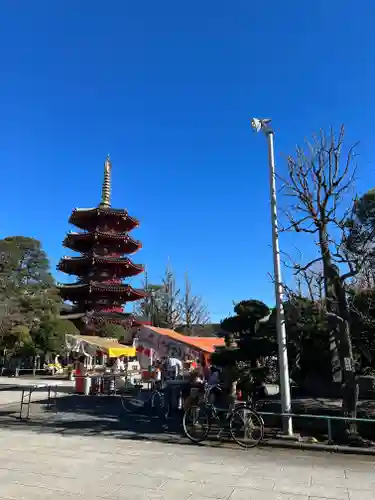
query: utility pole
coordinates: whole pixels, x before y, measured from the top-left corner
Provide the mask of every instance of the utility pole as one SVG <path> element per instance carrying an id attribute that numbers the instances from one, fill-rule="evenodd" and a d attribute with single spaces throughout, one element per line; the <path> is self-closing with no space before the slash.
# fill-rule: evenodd
<path id="1" fill-rule="evenodd" d="M 272 240 L 274 271 L 274 275 L 276 306 L 277 317 L 276 324 L 279 361 L 281 405 L 283 414 L 287 414 L 291 413 L 291 401 L 289 373 L 285 319 L 283 304 L 283 290 L 280 259 L 279 236 L 277 212 L 276 175 L 275 166 L 274 143 L 274 132 L 271 126 L 271 119 L 258 119 L 254 118 L 251 123 L 254 130 L 258 132 L 262 131 L 267 136 L 268 148 L 269 176 L 270 190 L 271 221 L 272 225 Z M 292 418 L 288 416 L 282 417 L 283 425 L 283 433 L 287 436 L 293 436 Z"/>

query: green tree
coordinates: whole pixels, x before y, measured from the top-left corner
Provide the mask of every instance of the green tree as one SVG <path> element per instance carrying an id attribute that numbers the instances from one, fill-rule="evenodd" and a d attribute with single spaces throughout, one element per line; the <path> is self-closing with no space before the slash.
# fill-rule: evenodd
<path id="1" fill-rule="evenodd" d="M 221 323 L 222 330 L 227 332 L 225 336 L 226 347 L 215 352 L 212 357 L 212 362 L 226 370 L 230 379 L 247 392 L 251 391 L 252 387 L 264 385 L 270 373 L 270 366 L 269 359 L 277 354 L 277 348 L 275 330 L 267 324 L 271 311 L 263 302 L 256 300 L 245 300 L 235 305 L 234 309 L 235 315 L 224 319 Z"/>
<path id="2" fill-rule="evenodd" d="M 72 322 L 68 320 L 64 320 L 54 317 L 47 318 L 46 318 L 41 321 L 41 323 L 31 332 L 35 348 L 37 353 L 40 354 L 50 353 L 55 354 L 61 353 L 65 348 L 65 334 L 79 335 L 79 331 Z"/>
<path id="3" fill-rule="evenodd" d="M 7 254 L 4 260 L 8 260 L 10 273 L 8 277 L 14 288 L 22 289 L 36 286 L 39 288 L 49 288 L 55 283 L 50 272 L 48 258 L 43 250 L 39 241 L 33 238 L 21 236 L 6 237 L 1 243 Z"/>
<path id="4" fill-rule="evenodd" d="M 61 302 L 50 271 L 48 258 L 42 248 L 40 242 L 32 238 L 20 236 L 14 236 L 0 240 L 0 336 L 0 341 L 3 347 L 9 344 L 7 337 L 12 338 L 12 327 L 24 327 L 29 331 L 35 331 L 42 320 L 54 316 L 58 313 Z"/>
<path id="5" fill-rule="evenodd" d="M 352 338 L 353 348 L 355 355 L 357 365 L 356 366 L 357 372 L 362 373 L 370 371 L 374 372 L 375 368 L 375 288 L 365 287 L 361 288 L 357 286 L 349 291 L 349 305 L 351 313 L 350 316 L 350 326 Z"/>
<path id="6" fill-rule="evenodd" d="M 289 294 L 288 300 L 284 304 L 285 319 L 288 338 L 288 352 L 289 362 L 291 369 L 291 377 L 297 381 L 300 385 L 310 384 L 313 380 L 324 381 L 329 383 L 332 377 L 331 366 L 331 361 L 329 341 L 329 330 L 322 301 L 312 300 L 296 294 Z M 270 319 L 270 324 L 275 325 L 275 313 Z"/>
<path id="7" fill-rule="evenodd" d="M 345 243 L 348 252 L 354 261 L 362 264 L 356 267 L 358 271 L 351 285 L 347 290 L 349 296 L 348 301 L 350 309 L 350 325 L 353 345 L 355 352 L 358 370 L 362 372 L 367 369 L 375 370 L 375 190 L 373 188 L 362 196 L 356 199 L 350 217 L 346 220 L 347 236 Z"/>
<path id="8" fill-rule="evenodd" d="M 17 320 L 21 320 L 19 301 L 19 295 L 17 291 L 16 281 L 17 277 L 17 270 L 20 254 L 18 248 L 7 239 L 0 240 L 0 337 L 3 338 Z"/>
<path id="9" fill-rule="evenodd" d="M 346 221 L 346 226 L 348 235 L 345 242 L 346 248 L 349 253 L 356 261 L 361 263 L 355 278 L 355 283 L 358 288 L 375 288 L 375 190 L 372 189 L 359 198 L 355 200 L 352 212 Z"/>
<path id="10" fill-rule="evenodd" d="M 34 347 L 31 335 L 29 330 L 26 326 L 22 325 L 17 325 L 12 327 L 4 339 L 4 347 L 6 350 L 8 355 L 12 356 L 26 354 L 33 354 L 34 350 Z"/>
<path id="11" fill-rule="evenodd" d="M 114 338 L 124 343 L 131 343 L 133 339 L 133 336 L 131 331 L 118 324 L 106 322 L 102 325 L 101 325 L 98 331 L 98 335 L 102 337 L 110 338 Z"/>

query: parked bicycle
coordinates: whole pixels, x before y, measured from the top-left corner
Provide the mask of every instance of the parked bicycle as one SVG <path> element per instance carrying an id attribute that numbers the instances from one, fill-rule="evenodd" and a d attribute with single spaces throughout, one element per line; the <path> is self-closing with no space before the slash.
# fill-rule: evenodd
<path id="1" fill-rule="evenodd" d="M 213 393 L 223 392 L 220 386 L 211 387 L 206 385 L 204 392 L 203 398 L 195 403 L 188 406 L 185 411 L 183 418 L 183 426 L 186 436 L 193 442 L 198 444 L 203 442 L 209 434 L 213 424 L 218 424 L 220 430 L 216 438 L 220 438 L 223 431 L 227 429 L 232 439 L 243 448 L 251 448 L 257 446 L 264 437 L 264 423 L 262 418 L 251 406 L 249 402 L 237 401 L 232 407 L 226 408 L 220 408 L 213 402 L 211 397 Z"/>
<path id="2" fill-rule="evenodd" d="M 144 390 L 142 385 L 136 386 L 134 390 L 129 391 L 125 391 L 120 394 L 122 406 L 125 411 L 129 413 L 148 412 L 154 413 L 159 416 L 165 418 L 169 416 L 169 404 L 161 387 L 156 383 L 150 391 Z"/>

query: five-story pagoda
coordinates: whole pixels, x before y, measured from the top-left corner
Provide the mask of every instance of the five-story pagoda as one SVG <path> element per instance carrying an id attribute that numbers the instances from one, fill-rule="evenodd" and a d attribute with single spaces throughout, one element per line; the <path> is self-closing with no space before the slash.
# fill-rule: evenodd
<path id="1" fill-rule="evenodd" d="M 104 177 L 101 202 L 98 207 L 85 209 L 74 209 L 68 222 L 84 231 L 78 232 L 69 232 L 63 242 L 64 246 L 80 253 L 77 257 L 63 256 L 56 269 L 68 274 L 77 276 L 76 284 L 59 284 L 60 295 L 63 299 L 72 303 L 73 307 L 68 316 L 72 319 L 81 319 L 89 329 L 95 328 L 105 321 L 123 324 L 123 326 L 131 326 L 133 319 L 132 315 L 124 313 L 123 304 L 141 299 L 145 296 L 145 292 L 124 283 L 125 278 L 135 276 L 144 271 L 144 267 L 133 263 L 126 255 L 134 253 L 142 247 L 141 243 L 131 238 L 128 233 L 133 229 L 139 226 L 139 221 L 128 215 L 127 210 L 111 208 L 111 177 L 112 165 L 108 156 L 104 165 Z"/>

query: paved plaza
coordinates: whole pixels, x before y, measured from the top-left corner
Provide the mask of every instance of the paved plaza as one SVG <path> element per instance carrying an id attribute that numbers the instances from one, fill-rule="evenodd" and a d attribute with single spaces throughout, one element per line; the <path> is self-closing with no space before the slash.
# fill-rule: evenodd
<path id="1" fill-rule="evenodd" d="M 27 500 L 51 498 L 78 500 L 120 499 L 179 500 L 229 499 L 234 500 L 317 500 L 321 499 L 352 500 L 375 500 L 375 457 L 367 457 L 263 448 L 245 451 L 233 445 L 195 446 L 187 443 L 179 428 L 162 430 L 158 424 L 146 419 L 124 416 L 120 402 L 114 397 L 88 398 L 60 393 L 58 413 L 48 411 L 45 406 L 46 392 L 42 391 L 35 395 L 36 402 L 32 405 L 31 420 L 21 422 L 16 418 L 20 395 L 19 389 L 0 391 L 0 437 L 1 449 L 0 472 L 0 499 Z M 64 388 L 68 389 L 72 384 L 64 383 Z"/>
<path id="2" fill-rule="evenodd" d="M 277 449 L 259 449 L 244 451 L 237 448 L 229 449 L 217 447 L 171 444 L 149 441 L 109 438 L 100 436 L 92 437 L 66 436 L 56 433 L 22 430 L 1 430 L 0 499 L 31 500 L 37 499 L 84 500 L 106 499 L 157 500 L 219 499 L 242 500 L 318 500 L 323 498 L 342 500 L 375 500 L 375 461 L 361 457 L 290 451 L 281 451 Z"/>

